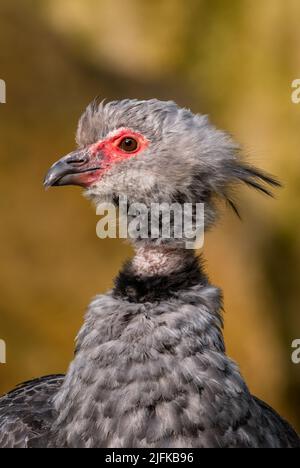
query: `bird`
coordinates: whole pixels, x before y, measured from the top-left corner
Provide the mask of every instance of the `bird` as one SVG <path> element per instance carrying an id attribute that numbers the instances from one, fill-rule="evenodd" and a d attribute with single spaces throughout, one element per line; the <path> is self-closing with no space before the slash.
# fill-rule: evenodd
<path id="1" fill-rule="evenodd" d="M 0 447 L 42 448 L 300 448 L 300 440 L 295 430 L 268 405 L 251 394 L 237 364 L 227 355 L 223 335 L 223 295 L 221 290 L 210 283 L 201 258 L 194 249 L 186 248 L 186 239 L 175 237 L 173 228 L 169 238 L 163 238 L 160 228 L 155 238 L 136 236 L 130 239 L 136 253 L 121 269 L 111 290 L 92 300 L 77 339 L 74 359 L 65 375 L 53 375 L 26 382 L 0 398 Z M 129 205 L 139 203 L 149 207 L 153 204 L 203 204 L 205 208 L 204 222 L 205 230 L 209 230 L 217 223 L 223 200 L 239 213 L 233 196 L 238 185 L 244 184 L 268 195 L 281 184 L 275 178 L 250 164 L 243 156 L 240 147 L 229 134 L 216 128 L 206 116 L 181 107 L 172 101 L 127 99 L 106 102 L 96 98 L 85 110 L 79 121 L 76 138 L 77 148 L 53 165 L 47 173 L 44 183 L 46 187 L 76 185 L 82 188 L 86 197 L 98 206 L 105 202 L 117 205 L 121 197 L 125 197 Z"/>

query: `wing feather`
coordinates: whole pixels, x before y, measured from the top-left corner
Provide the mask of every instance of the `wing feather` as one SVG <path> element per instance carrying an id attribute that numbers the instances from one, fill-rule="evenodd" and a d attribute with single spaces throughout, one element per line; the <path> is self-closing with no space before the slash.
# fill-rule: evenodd
<path id="1" fill-rule="evenodd" d="M 55 416 L 52 404 L 52 399 L 62 384 L 65 376 L 59 375 L 51 375 L 23 383 L 14 390 L 0 398 L 0 448 L 27 448 L 41 445 L 43 440 L 48 432 Z"/>

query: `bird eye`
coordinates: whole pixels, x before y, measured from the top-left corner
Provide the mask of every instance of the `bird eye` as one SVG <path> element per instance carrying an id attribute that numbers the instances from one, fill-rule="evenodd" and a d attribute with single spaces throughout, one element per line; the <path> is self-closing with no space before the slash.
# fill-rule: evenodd
<path id="1" fill-rule="evenodd" d="M 125 152 L 130 153 L 131 153 L 137 150 L 138 148 L 138 143 L 134 138 L 130 137 L 125 137 L 127 138 L 123 138 L 119 144 L 119 148 Z"/>

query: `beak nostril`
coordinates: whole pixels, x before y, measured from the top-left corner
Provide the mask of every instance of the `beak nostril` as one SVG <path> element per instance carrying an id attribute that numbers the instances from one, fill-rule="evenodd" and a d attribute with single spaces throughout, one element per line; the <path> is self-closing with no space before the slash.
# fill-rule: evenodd
<path id="1" fill-rule="evenodd" d="M 86 163 L 86 161 L 83 157 L 82 159 L 71 159 L 66 161 L 68 165 L 75 166 L 80 166 Z"/>

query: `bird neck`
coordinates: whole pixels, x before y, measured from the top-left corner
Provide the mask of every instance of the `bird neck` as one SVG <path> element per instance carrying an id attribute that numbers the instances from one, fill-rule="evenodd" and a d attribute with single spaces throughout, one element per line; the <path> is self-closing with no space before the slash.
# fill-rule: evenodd
<path id="1" fill-rule="evenodd" d="M 232 365 L 226 356 L 222 328 L 222 296 L 220 291 L 209 283 L 195 254 L 190 251 L 148 247 L 137 249 L 134 259 L 124 267 L 117 278 L 114 290 L 105 295 L 97 296 L 91 305 L 84 324 L 78 336 L 76 353 L 63 385 L 55 397 L 54 404 L 58 417 L 53 429 L 61 446 L 67 445 L 76 447 L 80 441 L 89 441 L 90 446 L 112 447 L 125 437 L 123 427 L 128 428 L 127 434 L 136 434 L 136 441 L 148 440 L 144 427 L 136 423 L 137 411 L 148 416 L 149 409 L 169 402 L 186 394 L 196 392 L 196 399 L 200 388 L 203 395 L 202 404 L 205 408 L 212 393 L 211 384 L 221 373 L 223 368 L 226 379 Z M 174 412 L 173 405 L 167 405 L 162 418 L 156 421 L 155 433 L 173 433 L 174 427 L 181 424 L 182 412 Z M 99 421 L 104 421 L 100 429 L 95 431 L 95 424 L 85 424 L 96 414 Z M 123 434 L 116 433 L 116 428 L 120 428 Z"/>
<path id="2" fill-rule="evenodd" d="M 167 299 L 171 297 L 176 296 L 181 292 L 197 285 L 207 285 L 208 281 L 201 264 L 195 254 L 194 251 L 180 248 L 172 248 L 165 246 L 143 246 L 137 248 L 134 258 L 128 263 L 124 267 L 119 274 L 115 282 L 114 294 L 115 296 L 124 298 L 132 302 L 155 302 Z"/>
<path id="3" fill-rule="evenodd" d="M 176 272 L 182 268 L 182 266 L 190 263 L 194 261 L 195 256 L 193 251 L 180 248 L 179 249 L 162 246 L 144 246 L 136 249 L 135 255 L 131 263 L 132 271 L 137 275 L 141 277 L 167 276 Z"/>

